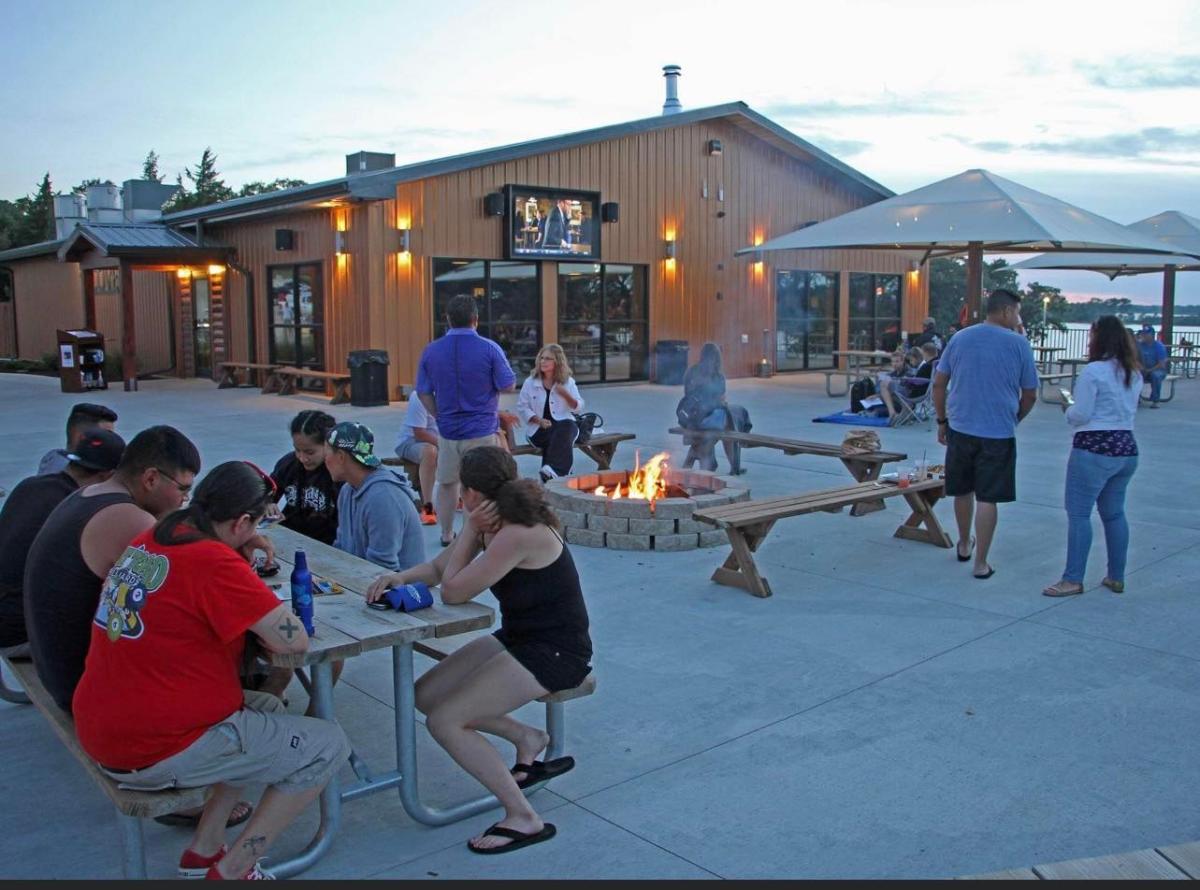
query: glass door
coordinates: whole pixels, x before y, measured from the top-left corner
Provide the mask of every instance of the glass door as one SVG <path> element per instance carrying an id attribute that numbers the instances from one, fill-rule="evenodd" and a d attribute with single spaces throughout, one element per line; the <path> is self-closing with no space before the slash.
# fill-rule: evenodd
<path id="1" fill-rule="evenodd" d="M 268 339 L 269 361 L 274 364 L 324 370 L 323 307 L 320 263 L 268 267 Z M 322 389 L 324 385 L 318 381 L 309 381 L 309 385 Z"/>
<path id="2" fill-rule="evenodd" d="M 776 274 L 776 369 L 782 371 L 832 368 L 834 364 L 833 352 L 836 347 L 838 334 L 837 308 L 838 304 L 839 278 L 837 273 L 779 270 Z"/>
<path id="3" fill-rule="evenodd" d="M 559 343 L 563 346 L 577 382 L 622 381 L 648 379 L 648 304 L 645 267 L 632 265 L 559 263 L 558 270 Z"/>
<path id="4" fill-rule="evenodd" d="M 194 350 L 194 372 L 196 377 L 213 377 L 212 363 L 211 294 L 208 278 L 193 277 L 192 284 L 193 342 Z"/>

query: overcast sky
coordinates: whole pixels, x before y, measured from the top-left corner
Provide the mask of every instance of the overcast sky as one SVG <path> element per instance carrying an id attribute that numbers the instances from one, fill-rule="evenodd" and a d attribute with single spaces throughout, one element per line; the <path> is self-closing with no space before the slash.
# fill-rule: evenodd
<path id="1" fill-rule="evenodd" d="M 662 63 L 682 65 L 681 100 L 687 109 L 739 99 L 898 192 L 980 166 L 1127 224 L 1170 208 L 1200 215 L 1200 5 L 1189 0 L 1009 2 L 772 2 L 611 0 L 601 3 L 533 2 L 260 0 L 188 2 L 0 0 L 0 198 L 28 194 L 48 169 L 58 190 L 91 176 L 119 181 L 137 176 L 147 150 L 156 150 L 169 181 L 211 145 L 228 185 L 284 176 L 318 182 L 344 173 L 344 154 L 361 149 L 394 152 L 401 163 L 651 116 L 662 110 Z M 1143 302 L 1158 299 L 1160 275 L 1108 283 L 1100 274 L 1045 272 L 1037 277 L 1075 296 L 1122 294 Z M 1200 303 L 1200 272 L 1180 275 L 1180 301 Z"/>

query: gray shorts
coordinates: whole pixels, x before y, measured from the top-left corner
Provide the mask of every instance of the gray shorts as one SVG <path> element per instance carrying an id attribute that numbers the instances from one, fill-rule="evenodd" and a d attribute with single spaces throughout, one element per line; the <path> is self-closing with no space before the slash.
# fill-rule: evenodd
<path id="1" fill-rule="evenodd" d="M 453 484 L 459 482 L 459 472 L 461 456 L 474 448 L 485 446 L 493 446 L 497 444 L 497 437 L 493 434 L 485 437 L 461 440 L 450 440 L 439 435 L 438 456 L 436 475 L 436 482 L 443 484 Z"/>
<path id="2" fill-rule="evenodd" d="M 350 754 L 350 745 L 341 727 L 331 721 L 285 714 L 281 700 L 267 693 L 244 691 L 245 707 L 209 729 L 188 748 L 145 769 L 123 772 L 100 768 L 125 789 L 151 791 L 173 788 L 201 787 L 221 783 L 237 787 L 250 784 L 266 784 L 286 793 L 296 793 L 315 787 L 322 787 Z"/>
<path id="3" fill-rule="evenodd" d="M 397 445 L 395 451 L 396 455 L 402 459 L 407 460 L 418 464 L 421 462 L 425 448 L 433 448 L 436 452 L 436 446 L 429 443 L 421 442 L 415 439 L 407 439 Z"/>

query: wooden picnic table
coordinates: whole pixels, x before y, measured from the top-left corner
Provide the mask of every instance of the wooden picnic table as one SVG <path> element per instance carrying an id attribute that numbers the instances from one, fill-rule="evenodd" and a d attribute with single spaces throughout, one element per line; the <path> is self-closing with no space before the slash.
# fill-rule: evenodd
<path id="1" fill-rule="evenodd" d="M 385 571 L 376 565 L 277 525 L 264 532 L 276 547 L 276 558 L 281 566 L 282 591 L 286 591 L 295 551 L 304 550 L 312 575 L 340 584 L 344 593 L 314 597 L 314 633 L 307 652 L 293 655 L 270 654 L 270 662 L 277 666 L 310 669 L 309 684 L 314 713 L 321 718 L 334 721 L 332 663 L 382 648 L 391 648 L 395 705 L 396 770 L 375 774 L 355 752 L 349 760 L 359 780 L 343 790 L 335 775 L 320 797 L 321 823 L 308 847 L 296 856 L 271 865 L 267 871 L 277 877 L 289 877 L 311 866 L 328 850 L 340 825 L 342 803 L 397 787 L 404 810 L 416 820 L 429 825 L 446 824 L 499 805 L 491 794 L 447 809 L 434 809 L 419 799 L 418 782 L 413 647 L 420 640 L 455 636 L 491 626 L 495 613 L 490 607 L 473 602 L 460 605 L 446 605 L 436 601 L 432 607 L 411 613 L 367 609 L 364 595 L 372 581 Z"/>
<path id="2" fill-rule="evenodd" d="M 1054 354 L 1065 351 L 1065 347 L 1032 346 L 1032 350 L 1037 354 L 1036 364 L 1043 370 L 1050 371 L 1050 365 L 1054 363 Z"/>

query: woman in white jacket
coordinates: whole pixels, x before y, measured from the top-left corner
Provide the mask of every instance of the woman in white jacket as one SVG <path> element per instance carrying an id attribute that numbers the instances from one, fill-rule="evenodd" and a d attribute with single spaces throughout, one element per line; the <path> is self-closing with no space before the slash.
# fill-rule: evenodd
<path id="1" fill-rule="evenodd" d="M 563 349 L 559 344 L 545 344 L 538 354 L 534 367 L 522 387 L 517 404 L 517 413 L 521 427 L 530 443 L 542 450 L 542 466 L 539 472 L 543 481 L 570 474 L 573 462 L 573 447 L 578 434 L 578 427 L 573 415 L 582 409 L 583 403 Z"/>
<path id="2" fill-rule="evenodd" d="M 1091 327 L 1087 363 L 1074 387 L 1074 404 L 1064 404 L 1066 420 L 1075 430 L 1066 476 L 1065 505 L 1068 516 L 1068 547 L 1066 568 L 1060 581 L 1044 589 L 1044 595 L 1056 597 L 1077 595 L 1084 591 L 1084 575 L 1092 538 L 1091 515 L 1093 505 L 1097 506 L 1104 526 L 1108 562 L 1107 573 L 1101 584 L 1117 593 L 1123 592 L 1129 532 L 1124 506 L 1126 489 L 1138 465 L 1138 448 L 1132 432 L 1143 378 L 1138 368 L 1138 351 L 1129 332 L 1117 316 L 1101 316 Z"/>

